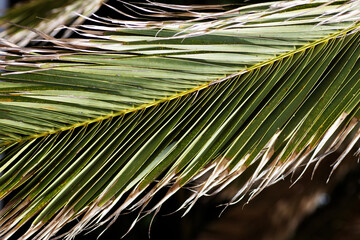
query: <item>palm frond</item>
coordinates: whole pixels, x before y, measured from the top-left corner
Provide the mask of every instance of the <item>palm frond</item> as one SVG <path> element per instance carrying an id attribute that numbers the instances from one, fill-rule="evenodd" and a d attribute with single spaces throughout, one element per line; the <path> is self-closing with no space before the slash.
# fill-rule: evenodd
<path id="1" fill-rule="evenodd" d="M 17 5 L 8 11 L 4 16 L 0 18 L 1 27 L 6 29 L 0 33 L 0 37 L 5 39 L 20 46 L 25 46 L 35 39 L 41 36 L 31 29 L 35 29 L 49 35 L 55 36 L 61 29 L 63 25 L 67 25 L 72 24 L 74 27 L 84 22 L 84 18 L 78 15 L 89 16 L 98 10 L 104 0 L 85 1 L 87 0 L 61 0 L 57 1 L 47 0 L 31 0 L 31 1 Z M 68 36 L 70 32 L 66 31 L 63 36 Z"/>
<path id="2" fill-rule="evenodd" d="M 7 155 L 0 161 L 0 170 L 5 174 L 0 178 L 1 198 L 16 192 L 0 214 L 1 237 L 7 239 L 25 223 L 31 220 L 32 224 L 23 238 L 37 237 L 43 240 L 55 235 L 66 223 L 81 216 L 81 221 L 67 234 L 68 239 L 86 228 L 109 224 L 126 209 L 142 211 L 148 206 L 146 214 L 157 211 L 165 201 L 182 187 L 202 177 L 202 184 L 192 186 L 194 192 L 182 207 L 190 209 L 199 197 L 219 192 L 235 180 L 241 183 L 240 190 L 228 204 L 235 204 L 248 193 L 253 197 L 263 189 L 303 165 L 307 166 L 336 150 L 343 141 L 351 141 L 345 153 L 359 140 L 360 76 L 359 15 L 360 1 L 291 1 L 244 5 L 234 9 L 219 11 L 220 6 L 209 7 L 206 11 L 199 11 L 200 7 L 173 6 L 149 2 L 143 5 L 124 4 L 134 11 L 132 20 L 118 20 L 95 15 L 87 20 L 95 23 L 69 28 L 86 38 L 55 39 L 44 35 L 55 47 L 47 49 L 27 49 L 4 43 L 3 51 L 7 56 L 0 62 L 6 72 L 0 78 L 0 145 Z M 159 202 L 149 204 L 153 197 L 159 190 L 168 187 L 168 192 Z M 342 161 L 341 156 L 334 167 Z"/>

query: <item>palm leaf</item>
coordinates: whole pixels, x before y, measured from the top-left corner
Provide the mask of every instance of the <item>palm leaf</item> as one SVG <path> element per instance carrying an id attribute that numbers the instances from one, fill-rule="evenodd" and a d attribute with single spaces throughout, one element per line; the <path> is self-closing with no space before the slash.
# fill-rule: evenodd
<path id="1" fill-rule="evenodd" d="M 11 9 L 2 17 L 0 19 L 1 26 L 6 29 L 0 33 L 0 37 L 6 39 L 10 42 L 18 44 L 20 46 L 24 46 L 28 44 L 33 40 L 39 37 L 39 34 L 30 29 L 34 28 L 47 34 L 54 36 L 62 29 L 61 26 L 71 24 L 75 26 L 83 22 L 84 18 L 78 16 L 81 15 L 88 16 L 97 11 L 104 0 L 85 1 L 87 0 L 74 0 L 76 1 L 64 0 L 55 1 L 49 0 L 31 0 L 31 1 L 17 5 Z M 68 31 L 63 35 L 68 36 L 70 32 Z"/>
<path id="2" fill-rule="evenodd" d="M 298 1 L 245 4 L 235 9 L 218 11 L 224 6 L 213 6 L 201 12 L 201 6 L 193 7 L 149 3 L 141 5 L 124 4 L 135 12 L 130 20 L 118 20 L 94 15 L 91 23 L 71 29 L 87 38 L 56 39 L 42 34 L 54 47 L 46 49 L 29 49 L 3 44 L 3 52 L 7 55 L 1 62 L 6 72 L 1 76 L 0 97 L 0 145 L 7 155 L 1 160 L 0 170 L 4 173 L 0 180 L 0 198 L 13 195 L 1 213 L 1 238 L 8 238 L 27 222 L 33 221 L 23 239 L 33 237 L 45 239 L 54 235 L 68 222 L 81 216 L 81 220 L 66 236 L 71 237 L 86 228 L 111 223 L 122 211 L 148 208 L 145 214 L 158 211 L 162 204 L 183 186 L 200 179 L 202 184 L 192 185 L 194 192 L 182 207 L 190 209 L 199 197 L 219 192 L 234 181 L 238 181 L 239 191 L 228 204 L 236 203 L 250 191 L 250 198 L 302 165 L 307 166 L 337 149 L 341 143 L 350 139 L 350 143 L 343 156 L 350 150 L 359 138 L 360 74 L 358 21 L 359 1 L 314 1 L 310 3 Z M 160 201 L 150 204 L 152 197 L 164 188 L 170 188 Z M 334 168 L 342 161 L 341 156 Z"/>

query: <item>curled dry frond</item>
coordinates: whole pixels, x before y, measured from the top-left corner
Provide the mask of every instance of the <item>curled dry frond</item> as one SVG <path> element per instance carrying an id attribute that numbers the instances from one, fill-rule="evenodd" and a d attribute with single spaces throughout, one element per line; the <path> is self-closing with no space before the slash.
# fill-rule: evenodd
<path id="1" fill-rule="evenodd" d="M 9 55 L 0 60 L 5 72 L 0 79 L 0 144 L 6 155 L 0 162 L 0 171 L 5 173 L 0 179 L 0 198 L 4 197 L 17 190 L 10 201 L 0 213 L 1 238 L 7 239 L 25 223 L 31 220 L 32 224 L 22 239 L 36 238 L 46 239 L 54 235 L 68 222 L 78 217 L 80 220 L 65 237 L 70 238 L 85 229 L 111 223 L 125 210 L 146 209 L 145 214 L 158 211 L 164 202 L 186 184 L 196 180 L 197 185 L 190 187 L 195 193 L 181 206 L 189 210 L 199 197 L 219 192 L 234 181 L 239 181 L 239 191 L 229 204 L 236 203 L 248 193 L 253 197 L 265 187 L 276 182 L 302 165 L 306 166 L 337 150 L 343 141 L 350 140 L 352 147 L 360 135 L 359 113 L 360 109 L 360 35 L 358 31 L 360 1 L 293 1 L 250 4 L 233 9 L 220 11 L 229 7 L 214 6 L 201 11 L 202 7 L 175 6 L 149 2 L 144 5 L 125 4 L 132 13 L 126 13 L 129 20 L 119 20 L 94 15 L 88 19 L 94 23 L 70 28 L 85 38 L 56 39 L 43 35 L 55 47 L 48 49 L 26 49 L 4 42 L 1 50 Z M 168 187 L 166 195 L 157 203 L 151 203 L 153 196 Z M 108 6 L 117 12 L 116 6 Z M 334 166 L 341 162 L 343 155 Z"/>

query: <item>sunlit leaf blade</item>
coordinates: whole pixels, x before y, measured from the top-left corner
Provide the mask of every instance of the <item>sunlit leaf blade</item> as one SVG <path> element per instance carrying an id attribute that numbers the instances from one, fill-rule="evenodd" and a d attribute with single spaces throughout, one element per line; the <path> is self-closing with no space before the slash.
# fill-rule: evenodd
<path id="1" fill-rule="evenodd" d="M 54 36 L 61 30 L 62 26 L 71 24 L 75 26 L 82 23 L 84 19 L 78 15 L 80 14 L 85 16 L 89 16 L 98 10 L 104 0 L 95 0 L 91 1 L 83 0 L 61 0 L 57 1 L 49 0 L 32 0 L 25 3 L 19 4 L 9 10 L 0 20 L 1 26 L 6 29 L 0 33 L 0 37 L 5 39 L 20 46 L 24 46 L 30 43 L 32 40 L 40 37 L 39 33 L 33 31 L 30 29 L 35 29 L 44 33 Z M 69 35 L 68 31 L 65 36 Z"/>
<path id="2" fill-rule="evenodd" d="M 0 199 L 13 194 L 8 204 L 0 212 L 1 238 L 9 238 L 25 223 L 32 222 L 23 239 L 46 239 L 56 234 L 65 224 L 79 216 L 80 221 L 65 235 L 70 238 L 85 229 L 111 223 L 125 210 L 146 209 L 144 215 L 158 211 L 162 204 L 187 183 L 194 191 L 181 207 L 189 211 L 199 197 L 219 192 L 234 181 L 239 181 L 239 191 L 228 204 L 236 203 L 250 192 L 250 199 L 267 186 L 276 182 L 302 165 L 308 166 L 334 151 L 344 142 L 349 144 L 334 166 L 334 170 L 359 139 L 360 85 L 360 36 L 358 32 L 360 1 L 320 1 L 301 1 L 269 2 L 258 4 L 247 4 L 235 9 L 225 6 L 194 6 L 166 5 L 149 2 L 137 5 L 122 3 L 135 12 L 123 13 L 132 20 L 119 20 L 93 15 L 88 24 L 69 28 L 85 38 L 54 39 L 43 34 L 50 47 L 37 49 L 21 48 L 5 42 L 2 50 L 6 55 L 0 62 L 5 71 L 0 78 L 0 145 L 7 155 L 0 162 L 0 170 L 4 173 L 0 179 Z M 169 191 L 157 202 L 150 202 L 165 187 Z M 117 12 L 116 6 L 105 6 Z M 190 185 L 200 179 L 200 184 Z"/>

